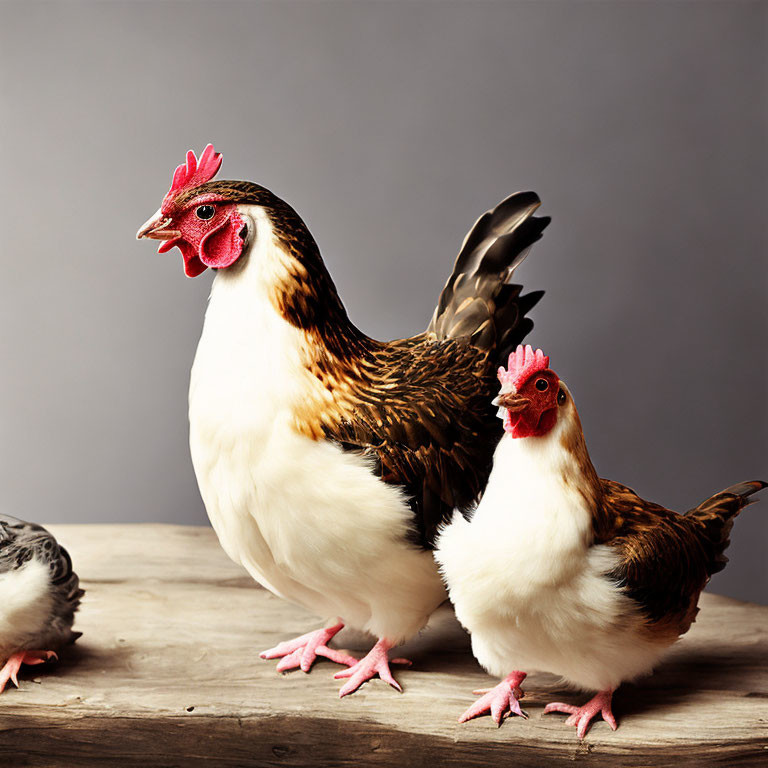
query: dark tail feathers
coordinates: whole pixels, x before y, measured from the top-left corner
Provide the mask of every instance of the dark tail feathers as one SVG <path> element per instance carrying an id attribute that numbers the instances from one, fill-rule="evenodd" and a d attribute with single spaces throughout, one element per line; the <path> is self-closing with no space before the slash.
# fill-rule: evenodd
<path id="1" fill-rule="evenodd" d="M 724 552 L 730 543 L 729 536 L 735 516 L 748 504 L 755 500 L 749 498 L 762 489 L 768 487 L 768 483 L 758 480 L 744 482 L 734 485 L 718 493 L 687 512 L 685 517 L 693 523 L 710 555 L 708 572 L 712 574 L 722 570 L 727 562 Z"/>
<path id="2" fill-rule="evenodd" d="M 515 269 L 524 260 L 531 245 L 539 239 L 551 218 L 531 216 L 542 202 L 534 192 L 521 192 L 510 196 L 493 209 L 481 216 L 467 236 L 456 261 L 453 272 L 441 294 L 437 307 L 427 330 L 439 339 L 466 337 L 474 346 L 492 352 L 496 360 L 505 363 L 509 354 L 532 328 L 533 322 L 526 315 L 542 296 L 542 290 L 521 295 L 522 287 L 508 282 Z"/>

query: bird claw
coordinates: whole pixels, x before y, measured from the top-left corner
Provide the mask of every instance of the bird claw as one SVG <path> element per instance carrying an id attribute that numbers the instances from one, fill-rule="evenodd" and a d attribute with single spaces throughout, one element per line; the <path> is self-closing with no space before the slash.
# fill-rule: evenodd
<path id="1" fill-rule="evenodd" d="M 58 656 L 56 652 L 51 650 L 45 650 L 43 651 L 25 651 L 21 663 L 28 665 L 35 665 L 45 663 L 51 659 L 58 660 Z"/>
<path id="2" fill-rule="evenodd" d="M 57 660 L 58 658 L 56 652 L 49 650 L 27 650 L 11 654 L 6 661 L 5 665 L 0 669 L 0 693 L 2 693 L 9 680 L 19 689 L 18 673 L 22 664 L 31 665 L 35 665 L 44 663 L 52 659 Z"/>
<path id="3" fill-rule="evenodd" d="M 402 692 L 402 688 L 394 678 L 390 669 L 389 664 L 401 664 L 410 666 L 411 662 L 405 658 L 388 659 L 388 652 L 391 646 L 386 640 L 379 640 L 367 655 L 362 659 L 356 662 L 354 666 L 336 673 L 333 678 L 338 679 L 349 678 L 348 682 L 341 687 L 338 697 L 342 698 L 354 692 L 365 682 L 378 674 L 381 679 L 399 692 Z"/>
<path id="4" fill-rule="evenodd" d="M 262 659 L 269 659 L 280 658 L 276 668 L 277 672 L 283 672 L 293 669 L 299 668 L 307 674 L 318 656 L 326 658 L 333 662 L 350 666 L 355 665 L 358 660 L 350 655 L 329 647 L 327 643 L 344 627 L 343 622 L 331 627 L 313 631 L 292 640 L 285 641 L 272 648 L 259 653 Z"/>
<path id="5" fill-rule="evenodd" d="M 506 712 L 520 716 L 524 719 L 528 719 L 528 715 L 520 706 L 519 701 L 524 695 L 519 685 L 525 677 L 525 673 L 519 672 L 513 672 L 510 676 L 493 688 L 476 690 L 472 693 L 483 696 L 472 705 L 459 717 L 458 722 L 463 723 L 489 711 L 495 723 L 500 727 Z"/>
<path id="6" fill-rule="evenodd" d="M 585 704 L 580 707 L 559 702 L 554 702 L 547 704 L 544 710 L 544 714 L 555 712 L 564 713 L 569 715 L 565 722 L 566 725 L 577 727 L 577 735 L 578 739 L 584 739 L 591 726 L 592 719 L 600 714 L 603 720 L 615 731 L 618 727 L 611 709 L 612 691 L 601 691 Z"/>

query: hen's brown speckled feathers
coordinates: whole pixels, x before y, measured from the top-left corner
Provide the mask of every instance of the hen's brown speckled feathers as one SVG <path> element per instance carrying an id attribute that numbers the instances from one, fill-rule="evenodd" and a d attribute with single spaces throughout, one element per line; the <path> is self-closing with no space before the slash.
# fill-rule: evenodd
<path id="1" fill-rule="evenodd" d="M 526 314 L 543 294 L 539 292 L 521 295 L 521 287 L 507 283 L 512 273 L 550 220 L 531 216 L 541 202 L 532 192 L 514 195 L 480 218 L 466 239 L 427 331 L 411 338 L 382 343 L 365 336 L 350 321 L 311 235 L 297 213 L 286 203 L 265 189 L 249 182 L 213 181 L 185 193 L 185 199 L 212 191 L 234 202 L 259 205 L 268 213 L 285 263 L 271 301 L 283 316 L 304 333 L 303 362 L 310 376 L 305 399 L 295 407 L 294 428 L 311 438 L 333 440 L 347 450 L 369 456 L 382 480 L 403 487 L 414 512 L 414 537 L 422 546 L 431 546 L 438 527 L 458 507 L 468 507 L 486 484 L 501 426 L 490 403 L 497 390 L 495 369 L 533 326 Z"/>
<path id="2" fill-rule="evenodd" d="M 696 614 L 699 595 L 711 576 L 724 567 L 726 559 L 723 553 L 728 545 L 733 519 L 750 501 L 750 496 L 766 486 L 761 480 L 737 484 L 713 496 L 683 515 L 642 499 L 632 490 L 613 481 L 602 480 L 602 522 L 612 527 L 596 533 L 596 543 L 605 543 L 620 550 L 620 565 L 611 575 L 623 585 L 627 594 L 638 603 L 649 620 L 651 628 L 674 637 L 687 631 Z"/>
<path id="3" fill-rule="evenodd" d="M 354 409 L 347 417 L 325 427 L 325 434 L 346 448 L 371 456 L 375 461 L 377 473 L 387 482 L 402 486 L 411 500 L 419 543 L 430 546 L 440 523 L 446 520 L 455 507 L 463 508 L 471 504 L 483 489 L 490 471 L 493 449 L 499 436 L 499 424 L 487 397 L 496 385 L 488 354 L 460 341 L 452 340 L 435 341 L 424 335 L 378 346 L 366 356 L 362 374 L 353 384 Z"/>
<path id="4" fill-rule="evenodd" d="M 387 343 L 372 342 L 362 358 L 364 375 L 357 379 L 354 413 L 326 427 L 325 434 L 349 449 L 361 451 L 374 457 L 383 480 L 402 486 L 411 500 L 419 543 L 431 547 L 440 524 L 447 521 L 454 508 L 465 509 L 476 501 L 490 474 L 493 451 L 501 431 L 491 401 L 497 390 L 496 369 L 533 326 L 526 314 L 542 296 L 541 291 L 521 296 L 521 287 L 507 281 L 550 220 L 531 216 L 541 203 L 534 193 L 513 195 L 479 219 L 467 237 L 426 334 Z"/>

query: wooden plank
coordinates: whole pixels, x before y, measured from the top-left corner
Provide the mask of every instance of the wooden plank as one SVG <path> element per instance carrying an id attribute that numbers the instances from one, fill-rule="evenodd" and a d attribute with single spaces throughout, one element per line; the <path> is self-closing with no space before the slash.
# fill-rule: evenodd
<path id="1" fill-rule="evenodd" d="M 528 721 L 510 719 L 498 730 L 487 717 L 460 726 L 455 719 L 473 699 L 471 690 L 491 682 L 470 655 L 467 638 L 447 609 L 441 610 L 425 632 L 403 650 L 415 666 L 394 671 L 404 690 L 402 696 L 378 680 L 366 684 L 360 692 L 339 701 L 335 665 L 319 661 L 312 673 L 275 674 L 274 663 L 259 659 L 258 651 L 316 626 L 316 619 L 257 587 L 242 569 L 227 560 L 210 529 L 159 525 L 66 526 L 50 526 L 71 553 L 87 592 L 76 627 L 85 633 L 75 646 L 63 652 L 60 664 L 25 670 L 20 690 L 10 689 L 0 697 L 0 766 L 320 766 L 485 765 L 502 760 L 520 766 L 581 764 L 588 765 L 768 765 L 768 608 L 705 594 L 699 619 L 652 678 L 618 691 L 614 710 L 621 723 L 617 733 L 598 721 L 582 745 L 560 715 L 542 716 L 543 705 L 556 698 L 581 703 L 585 695 L 564 690 L 550 675 L 532 673 L 526 681 Z M 367 647 L 365 637 L 345 632 L 338 645 L 358 650 Z"/>

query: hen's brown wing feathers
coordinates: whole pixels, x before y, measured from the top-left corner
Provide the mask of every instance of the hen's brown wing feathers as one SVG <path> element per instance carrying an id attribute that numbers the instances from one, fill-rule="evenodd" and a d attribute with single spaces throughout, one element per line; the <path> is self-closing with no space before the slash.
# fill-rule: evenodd
<path id="1" fill-rule="evenodd" d="M 543 294 L 537 291 L 521 296 L 521 287 L 507 282 L 532 245 L 540 238 L 550 219 L 532 216 L 541 203 L 535 192 L 515 193 L 479 218 L 466 238 L 425 335 L 384 344 L 366 339 L 358 373 L 347 377 L 353 409 L 344 418 L 323 424 L 324 434 L 348 449 L 374 455 L 383 480 L 402 486 L 412 501 L 417 541 L 430 548 L 440 523 L 447 520 L 454 507 L 465 508 L 477 499 L 487 480 L 501 426 L 490 403 L 497 390 L 496 369 L 533 326 L 526 314 Z"/>
<path id="2" fill-rule="evenodd" d="M 402 486 L 408 495 L 415 514 L 415 539 L 424 546 L 431 546 L 440 523 L 448 519 L 454 507 L 465 508 L 477 498 L 487 479 L 501 426 L 490 403 L 496 388 L 494 373 L 487 354 L 467 343 L 456 340 L 438 341 L 423 336 L 376 346 L 371 352 L 365 369 L 382 372 L 381 377 L 373 375 L 361 382 L 353 417 L 325 426 L 325 435 L 345 447 L 374 457 L 382 480 Z"/>
<path id="3" fill-rule="evenodd" d="M 748 503 L 748 497 L 766 485 L 758 481 L 739 484 L 712 497 L 683 515 L 642 499 L 632 490 L 613 481 L 601 480 L 603 495 L 603 531 L 596 531 L 597 543 L 605 543 L 618 549 L 620 563 L 611 575 L 621 583 L 628 595 L 637 602 L 651 623 L 664 623 L 674 633 L 681 634 L 687 630 L 695 615 L 698 597 L 711 575 L 722 568 L 723 555 L 733 518 Z"/>
<path id="4" fill-rule="evenodd" d="M 752 501 L 751 496 L 768 485 L 762 481 L 746 481 L 727 488 L 699 504 L 685 514 L 685 518 L 694 529 L 704 544 L 708 559 L 707 564 L 709 574 L 717 573 L 725 567 L 727 558 L 724 553 L 730 542 L 729 535 L 732 528 L 734 519 L 741 509 Z"/>

